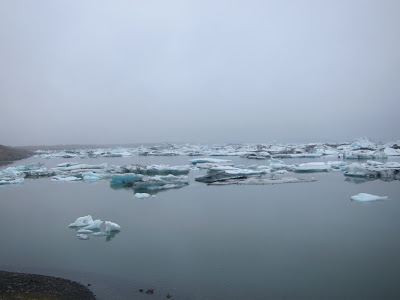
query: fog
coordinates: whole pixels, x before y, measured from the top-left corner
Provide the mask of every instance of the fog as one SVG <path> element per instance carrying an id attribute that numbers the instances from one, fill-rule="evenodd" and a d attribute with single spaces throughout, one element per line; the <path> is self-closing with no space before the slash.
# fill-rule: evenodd
<path id="1" fill-rule="evenodd" d="M 27 145 L 169 142 L 219 143 L 230 142 L 259 142 L 280 141 L 284 142 L 335 141 L 351 140 L 360 136 L 368 136 L 378 141 L 399 140 L 400 83 L 400 1 L 302 1 L 122 1 L 92 1 L 15 0 L 0 2 L 0 116 L 0 144 L 15 146 Z"/>

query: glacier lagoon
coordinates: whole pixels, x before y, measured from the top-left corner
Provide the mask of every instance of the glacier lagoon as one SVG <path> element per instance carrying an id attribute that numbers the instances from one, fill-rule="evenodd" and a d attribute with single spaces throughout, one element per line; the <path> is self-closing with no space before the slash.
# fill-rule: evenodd
<path id="1" fill-rule="evenodd" d="M 155 289 L 152 298 L 165 298 L 169 293 L 176 299 L 387 299 L 400 297 L 400 290 L 396 278 L 400 275 L 399 204 L 400 186 L 398 180 L 386 181 L 344 176 L 342 171 L 289 174 L 304 179 L 313 177 L 316 181 L 291 184 L 261 185 L 209 185 L 195 181 L 195 177 L 207 174 L 207 169 L 189 171 L 188 178 L 189 184 L 177 189 L 162 190 L 153 197 L 135 198 L 132 188 L 111 186 L 109 180 L 62 182 L 52 181 L 50 177 L 26 178 L 22 184 L 0 186 L 0 219 L 2 243 L 0 250 L 0 265 L 3 270 L 23 271 L 63 277 L 88 284 L 98 299 L 146 299 L 151 296 L 139 292 L 139 289 Z M 129 155 L 110 155 L 96 158 L 62 157 L 33 157 L 13 163 L 10 167 L 42 162 L 49 169 L 66 162 L 77 162 L 92 165 L 104 163 L 121 166 L 133 164 L 182 166 L 190 164 L 191 157 L 183 155 L 157 156 Z M 121 225 L 121 231 L 107 236 L 92 236 L 87 240 L 77 239 L 77 229 L 67 227 L 79 217 L 91 214 L 93 219 L 112 220 Z M 335 156 L 282 158 L 286 165 L 338 160 Z M 352 202 L 350 197 L 360 193 L 387 196 L 388 200 L 365 203 Z M 234 166 L 265 165 L 267 160 L 251 160 L 237 155 L 222 158 L 231 160 Z M 400 162 L 398 157 L 394 156 L 380 162 Z"/>

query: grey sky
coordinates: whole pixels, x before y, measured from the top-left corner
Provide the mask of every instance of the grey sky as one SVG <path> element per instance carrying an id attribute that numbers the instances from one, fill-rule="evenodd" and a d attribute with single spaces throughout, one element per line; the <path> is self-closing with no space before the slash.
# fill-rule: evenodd
<path id="1" fill-rule="evenodd" d="M 131 1 L 122 0 L 102 1 L 4 0 L 0 2 L 0 99 L 1 103 L 0 144 L 12 145 L 86 143 L 177 142 L 241 142 L 347 140 L 362 136 L 369 136 L 378 140 L 399 140 L 400 117 L 400 1 L 337 0 L 333 1 Z"/>

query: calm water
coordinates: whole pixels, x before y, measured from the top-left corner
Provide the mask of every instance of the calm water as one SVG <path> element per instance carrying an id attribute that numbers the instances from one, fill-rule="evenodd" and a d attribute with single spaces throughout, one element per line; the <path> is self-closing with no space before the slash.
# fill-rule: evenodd
<path id="1" fill-rule="evenodd" d="M 155 198 L 135 199 L 131 189 L 111 189 L 108 180 L 90 184 L 81 182 L 52 182 L 49 178 L 37 179 L 26 179 L 24 185 L 0 187 L 0 268 L 61 276 L 90 284 L 98 299 L 162 299 L 168 292 L 176 299 L 400 299 L 398 279 L 400 275 L 400 181 L 387 182 L 375 181 L 358 184 L 346 181 L 341 172 L 311 174 L 319 181 L 311 183 L 257 186 L 209 186 L 195 182 L 192 178 L 204 172 L 190 172 L 190 186 L 158 193 Z M 77 239 L 75 230 L 68 227 L 77 217 L 88 214 L 100 219 L 113 221 L 121 225 L 122 231 L 110 239 L 99 237 L 84 241 Z M 79 159 L 55 159 L 47 160 L 31 158 L 12 164 L 21 165 L 41 161 L 48 167 L 68 161 L 96 164 L 104 162 L 121 165 L 131 163 L 149 164 L 160 163 L 175 165 L 188 164 L 190 157 L 131 157 L 127 158 Z M 370 203 L 350 202 L 350 196 L 361 192 L 390 196 L 388 201 Z M 153 297 L 138 293 L 138 288 L 155 288 Z M 237 163 L 247 165 L 266 162 L 232 158 Z M 291 164 L 297 160 L 284 160 Z M 305 158 L 301 162 L 313 161 Z"/>

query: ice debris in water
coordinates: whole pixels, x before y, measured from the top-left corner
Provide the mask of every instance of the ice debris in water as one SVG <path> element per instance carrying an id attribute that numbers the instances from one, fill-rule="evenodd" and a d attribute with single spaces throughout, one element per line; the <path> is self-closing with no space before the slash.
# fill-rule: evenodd
<path id="1" fill-rule="evenodd" d="M 87 216 L 77 218 L 75 222 L 68 225 L 70 227 L 78 227 L 85 226 L 93 224 L 93 220 L 91 215 L 87 215 Z"/>
<path id="2" fill-rule="evenodd" d="M 73 176 L 53 176 L 51 180 L 54 181 L 79 181 L 83 179 L 81 178 L 80 178 Z"/>
<path id="3" fill-rule="evenodd" d="M 109 221 L 105 221 L 105 223 L 106 227 L 105 232 L 120 231 L 121 229 L 121 227 L 117 224 Z"/>
<path id="4" fill-rule="evenodd" d="M 86 229 L 81 229 L 77 231 L 77 233 L 82 234 L 89 234 L 93 233 L 93 231 Z"/>
<path id="5" fill-rule="evenodd" d="M 94 232 L 93 235 L 94 236 L 98 237 L 103 236 L 107 236 L 110 234 L 106 232 Z"/>
<path id="6" fill-rule="evenodd" d="M 190 167 L 191 166 L 186 165 L 180 166 L 158 165 L 145 166 L 137 165 L 128 165 L 130 166 L 125 166 L 121 167 L 123 171 L 131 173 L 136 173 L 144 175 L 166 175 L 170 174 L 175 175 L 184 175 L 189 173 Z"/>
<path id="7" fill-rule="evenodd" d="M 305 163 L 299 164 L 293 168 L 294 172 L 304 173 L 317 172 L 325 172 L 329 171 L 330 167 L 329 165 L 323 162 L 315 162 L 311 163 Z"/>
<path id="8" fill-rule="evenodd" d="M 141 180 L 143 177 L 144 176 L 140 174 L 130 173 L 125 173 L 123 174 L 115 174 L 111 175 L 112 184 L 113 183 L 120 184 L 124 184 L 130 182 Z"/>
<path id="9" fill-rule="evenodd" d="M 82 240 L 88 240 L 89 238 L 90 237 L 86 234 L 77 234 L 77 237 Z"/>
<path id="10" fill-rule="evenodd" d="M 142 199 L 143 198 L 147 198 L 151 195 L 147 193 L 136 193 L 135 192 L 134 197 Z"/>
<path id="11" fill-rule="evenodd" d="M 100 228 L 100 227 L 103 223 L 104 222 L 99 219 L 98 219 L 94 221 L 93 222 L 93 223 L 85 227 L 84 228 L 84 229 L 89 230 L 96 230 Z"/>
<path id="12" fill-rule="evenodd" d="M 351 200 L 356 201 L 363 202 L 376 201 L 380 200 L 384 200 L 388 198 L 387 196 L 378 196 L 370 194 L 364 193 L 359 193 L 359 194 L 352 196 L 351 195 Z"/>

